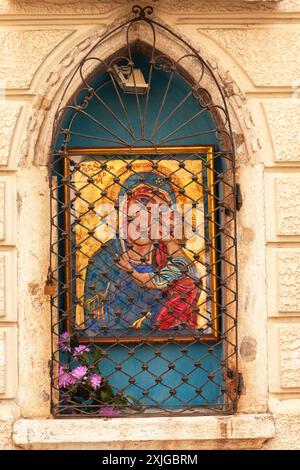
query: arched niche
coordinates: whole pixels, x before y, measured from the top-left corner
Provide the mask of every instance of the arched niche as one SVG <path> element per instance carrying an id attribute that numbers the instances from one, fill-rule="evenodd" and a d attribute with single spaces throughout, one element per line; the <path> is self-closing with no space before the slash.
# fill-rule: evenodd
<path id="1" fill-rule="evenodd" d="M 192 408 L 200 407 L 231 411 L 235 410 L 237 395 L 233 385 L 236 372 L 236 301 L 235 186 L 234 179 L 235 161 L 233 137 L 227 103 L 220 85 L 210 67 L 193 48 L 162 25 L 147 17 L 147 11 L 140 9 L 137 17 L 118 27 L 97 43 L 77 67 L 60 99 L 60 104 L 55 117 L 52 150 L 53 159 L 48 164 L 57 181 L 52 192 L 53 200 L 58 201 L 58 209 L 52 218 L 53 228 L 58 230 L 58 240 L 53 243 L 52 255 L 67 258 L 64 247 L 65 228 L 60 229 L 61 218 L 64 211 L 71 211 L 72 202 L 65 203 L 60 191 L 68 182 L 62 168 L 62 164 L 72 151 L 76 153 L 93 148 L 114 150 L 115 154 L 132 153 L 134 149 L 152 147 L 152 155 L 159 155 L 162 148 L 180 146 L 182 154 L 187 146 L 209 146 L 213 148 L 212 167 L 215 205 L 208 217 L 214 212 L 214 222 L 217 229 L 212 236 L 215 241 L 214 249 L 217 256 L 212 263 L 216 266 L 213 276 L 217 279 L 213 289 L 216 293 L 215 298 L 209 292 L 211 304 L 217 304 L 217 322 L 214 327 L 209 320 L 204 329 L 217 329 L 216 341 L 202 342 L 197 334 L 186 348 L 171 339 L 165 347 L 165 357 L 161 360 L 160 346 L 149 345 L 147 338 L 139 348 L 118 344 L 100 347 L 105 354 L 99 364 L 101 374 L 105 376 L 116 393 L 124 389 L 147 405 L 158 408 L 163 404 L 167 408 L 179 410 L 185 402 Z M 69 288 L 54 258 L 49 274 L 57 280 L 59 293 L 53 304 L 54 311 L 63 313 L 62 320 L 54 320 L 53 328 L 54 340 L 54 361 L 61 361 L 55 342 L 59 332 L 58 325 L 64 325 L 66 314 L 71 314 L 72 307 L 66 307 L 60 292 Z M 139 68 L 148 86 L 144 94 L 138 93 L 135 78 L 133 93 L 124 94 L 118 83 L 115 67 Z M 140 375 L 127 385 L 128 377 L 136 377 L 136 368 L 142 363 L 152 363 Z M 154 377 L 167 377 L 154 386 Z M 177 367 L 166 368 L 166 363 L 172 364 L 177 361 Z M 54 412 L 59 414 L 59 405 L 54 403 Z M 115 50 L 120 42 L 126 44 Z M 129 350 L 136 351 L 127 358 Z M 168 158 L 172 158 L 172 151 L 168 151 Z M 53 384 L 58 389 L 56 376 Z M 207 264 L 206 269 L 211 271 L 211 267 Z M 176 387 L 180 392 L 174 394 Z"/>

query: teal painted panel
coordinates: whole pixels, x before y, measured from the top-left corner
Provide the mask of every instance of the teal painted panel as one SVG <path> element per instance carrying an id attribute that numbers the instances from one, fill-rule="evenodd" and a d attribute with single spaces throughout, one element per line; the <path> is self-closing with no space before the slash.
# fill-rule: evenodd
<path id="1" fill-rule="evenodd" d="M 84 111 L 77 114 L 70 110 L 65 117 L 63 126 L 67 127 L 73 114 L 72 132 L 68 146 L 85 147 L 106 146 L 111 147 L 133 145 L 163 145 L 168 146 L 177 145 L 218 145 L 214 131 L 216 126 L 209 111 L 202 108 L 198 101 L 191 94 L 190 85 L 176 74 L 169 84 L 170 73 L 153 69 L 148 104 L 146 94 L 137 96 L 124 93 L 118 89 L 119 96 L 107 73 L 101 73 L 97 79 L 89 84 L 97 91 L 98 97 L 92 97 Z M 146 78 L 148 66 L 143 56 L 138 55 L 135 59 L 135 64 L 143 70 Z M 82 104 L 87 92 L 83 91 L 77 95 L 77 104 Z M 145 124 L 144 140 L 142 138 L 142 124 Z M 168 88 L 168 92 L 164 101 L 165 92 Z M 136 140 L 132 136 L 130 130 L 134 133 Z M 163 99 L 164 103 L 161 110 Z M 101 99 L 105 104 L 101 103 Z"/>
<path id="2" fill-rule="evenodd" d="M 167 343 L 161 346 L 142 344 L 134 348 L 134 352 L 134 356 L 130 355 L 133 350 L 130 346 L 115 345 L 107 348 L 108 358 L 100 361 L 99 368 L 100 373 L 107 377 L 112 387 L 116 390 L 120 390 L 134 398 L 149 406 L 159 405 L 174 408 L 183 407 L 187 402 L 191 405 L 204 405 L 222 403 L 223 398 L 220 392 L 221 383 L 220 362 L 222 351 L 221 345 L 216 345 L 214 352 L 208 352 L 208 344 L 199 343 L 191 344 L 178 343 L 174 344 Z M 135 384 L 129 385 L 128 381 L 130 377 L 135 377 Z M 116 364 L 121 364 L 122 371 L 115 370 Z M 176 390 L 176 396 L 170 395 L 170 389 Z M 148 366 L 147 372 L 142 369 L 143 363 Z M 175 364 L 174 369 L 169 369 L 170 362 Z M 188 377 L 188 383 L 183 382 L 182 377 Z M 149 391 L 148 397 L 142 394 L 145 390 Z M 161 383 L 156 382 L 157 377 L 161 377 Z M 201 393 L 197 395 L 197 389 L 201 389 Z M 160 351 L 160 356 L 155 355 Z M 207 378 L 210 373 L 212 378 Z"/>

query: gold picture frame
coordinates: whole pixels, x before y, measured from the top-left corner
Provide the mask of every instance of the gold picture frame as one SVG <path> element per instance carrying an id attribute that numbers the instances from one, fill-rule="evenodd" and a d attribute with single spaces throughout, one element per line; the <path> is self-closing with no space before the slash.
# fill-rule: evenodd
<path id="1" fill-rule="evenodd" d="M 63 177 L 66 181 L 70 181 L 70 160 L 79 157 L 84 157 L 84 161 L 88 161 L 88 156 L 92 157 L 94 163 L 96 157 L 102 158 L 106 156 L 125 156 L 129 158 L 133 157 L 132 161 L 138 161 L 138 156 L 149 155 L 154 156 L 159 155 L 162 162 L 161 156 L 202 154 L 206 154 L 206 175 L 208 188 L 207 197 L 208 211 L 210 215 L 208 223 L 209 243 L 209 257 L 211 268 L 209 276 L 209 282 L 211 295 L 210 304 L 210 325 L 209 332 L 199 334 L 195 332 L 177 335 L 173 330 L 169 330 L 167 335 L 162 334 L 158 335 L 145 333 L 137 334 L 133 336 L 120 336 L 116 335 L 110 336 L 101 335 L 97 336 L 84 335 L 83 331 L 76 329 L 79 341 L 83 343 L 139 343 L 143 342 L 152 343 L 160 343 L 172 340 L 182 342 L 195 341 L 195 337 L 202 342 L 214 342 L 219 340 L 218 301 L 216 233 L 216 193 L 214 171 L 214 148 L 210 145 L 203 146 L 161 147 L 145 147 L 101 148 L 68 148 L 63 159 Z M 67 287 L 64 296 L 64 310 L 68 313 L 67 330 L 74 333 L 73 319 L 74 315 L 74 308 L 72 296 L 72 264 L 71 217 L 70 210 L 64 210 L 64 231 L 68 234 L 65 238 L 64 250 L 67 261 L 64 271 L 64 282 Z M 71 194 L 70 184 L 64 184 L 63 191 L 63 205 L 70 208 Z M 99 298 L 99 312 L 104 307 Z"/>

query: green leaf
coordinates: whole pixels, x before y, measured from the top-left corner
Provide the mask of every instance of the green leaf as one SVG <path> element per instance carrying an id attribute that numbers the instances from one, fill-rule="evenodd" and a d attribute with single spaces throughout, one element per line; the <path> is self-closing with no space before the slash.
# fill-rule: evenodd
<path id="1" fill-rule="evenodd" d="M 110 401 L 113 397 L 113 393 L 112 389 L 108 383 L 106 383 L 98 389 L 97 394 L 97 398 L 102 402 L 106 402 Z"/>
<path id="2" fill-rule="evenodd" d="M 128 403 L 125 397 L 121 396 L 120 396 L 113 398 L 113 404 L 120 407 L 124 407 L 128 405 Z"/>
<path id="3" fill-rule="evenodd" d="M 80 343 L 79 342 L 77 334 L 75 334 L 71 336 L 70 343 L 73 348 L 79 346 Z"/>
<path id="4" fill-rule="evenodd" d="M 143 410 L 143 406 L 137 399 L 133 404 L 132 402 L 131 408 L 136 411 L 141 411 Z"/>
<path id="5" fill-rule="evenodd" d="M 140 401 L 130 395 L 124 395 L 125 400 L 126 399 L 128 406 L 130 406 L 133 410 L 140 411 L 143 409 L 143 406 Z"/>
<path id="6" fill-rule="evenodd" d="M 79 384 L 75 393 L 73 394 L 76 395 L 77 395 L 85 400 L 88 400 L 92 391 L 88 385 Z"/>
<path id="7" fill-rule="evenodd" d="M 100 361 L 98 360 L 100 360 L 102 356 L 102 352 L 100 348 L 95 347 L 93 353 L 93 360 L 95 363 Z"/>
<path id="8" fill-rule="evenodd" d="M 88 352 L 84 352 L 81 356 L 81 359 L 84 364 L 85 365 L 89 366 L 92 361 L 89 356 L 89 353 Z"/>

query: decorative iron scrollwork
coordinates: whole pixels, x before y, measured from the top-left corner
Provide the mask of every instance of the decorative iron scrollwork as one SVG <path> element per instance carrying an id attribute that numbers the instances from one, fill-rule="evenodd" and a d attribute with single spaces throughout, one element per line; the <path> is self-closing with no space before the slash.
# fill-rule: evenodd
<path id="1" fill-rule="evenodd" d="M 153 11 L 153 10 L 152 6 L 148 6 L 142 7 L 138 5 L 134 5 L 132 8 L 132 13 L 136 15 L 138 17 L 144 17 L 152 15 Z"/>

